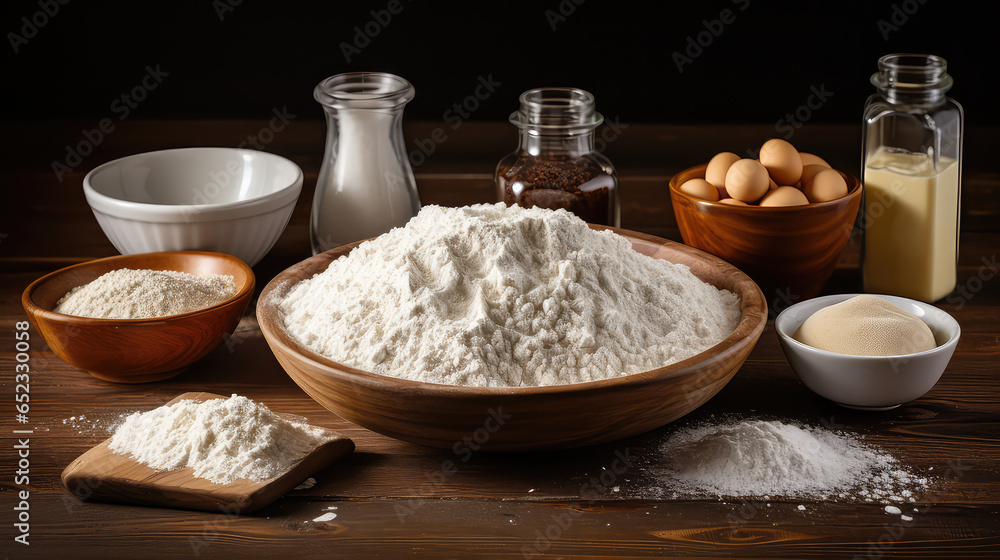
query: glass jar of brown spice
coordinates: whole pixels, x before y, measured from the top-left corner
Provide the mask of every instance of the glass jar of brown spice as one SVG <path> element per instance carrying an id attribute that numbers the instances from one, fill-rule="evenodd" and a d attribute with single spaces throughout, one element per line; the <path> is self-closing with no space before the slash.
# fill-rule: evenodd
<path id="1" fill-rule="evenodd" d="M 594 132 L 603 121 L 602 115 L 596 112 L 594 95 L 575 88 L 539 88 L 524 92 L 520 97 L 520 108 L 510 116 L 510 122 L 520 128 L 519 148 L 505 157 L 498 164 L 495 175 L 498 198 L 509 205 L 555 209 L 564 208 L 590 223 L 614 226 L 620 226 L 617 173 L 611 162 L 594 148 Z"/>

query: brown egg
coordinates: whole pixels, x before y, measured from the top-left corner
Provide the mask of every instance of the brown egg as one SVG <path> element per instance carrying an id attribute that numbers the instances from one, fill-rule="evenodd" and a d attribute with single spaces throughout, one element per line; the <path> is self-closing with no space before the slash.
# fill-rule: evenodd
<path id="1" fill-rule="evenodd" d="M 793 145 L 783 139 L 773 138 L 763 144 L 760 153 L 760 162 L 767 170 L 769 174 L 778 185 L 792 185 L 799 181 L 802 171 L 802 162 L 798 152 Z"/>
<path id="2" fill-rule="evenodd" d="M 821 165 L 828 168 L 833 168 L 825 160 L 811 153 L 799 152 L 799 155 L 802 162 L 803 166 L 815 164 L 817 165 Z"/>
<path id="3" fill-rule="evenodd" d="M 810 202 L 825 202 L 838 199 L 848 194 L 847 185 L 845 180 L 838 171 L 831 169 L 825 169 L 815 174 L 810 182 L 804 187 L 803 191 Z"/>
<path id="4" fill-rule="evenodd" d="M 720 197 L 725 194 L 725 182 L 726 174 L 730 166 L 741 158 L 737 154 L 730 152 L 721 152 L 712 157 L 706 168 L 705 179 L 719 190 Z"/>
<path id="5" fill-rule="evenodd" d="M 719 196 L 716 187 L 704 179 L 698 178 L 693 178 L 680 185 L 679 190 L 687 194 L 696 198 L 712 201 L 719 201 Z"/>
<path id="6" fill-rule="evenodd" d="M 749 206 L 748 204 L 740 200 L 735 199 L 731 198 L 726 198 L 719 200 L 720 203 L 737 206 Z"/>
<path id="7" fill-rule="evenodd" d="M 725 184 L 726 190 L 730 197 L 746 202 L 752 202 L 758 200 L 767 192 L 769 184 L 769 178 L 767 170 L 761 163 L 751 159 L 741 159 L 732 164 L 727 172 Z"/>
<path id="8" fill-rule="evenodd" d="M 759 206 L 766 207 L 782 207 L 806 205 L 810 203 L 805 194 L 797 188 L 789 186 L 781 186 L 765 195 L 761 201 Z"/>
<path id="9" fill-rule="evenodd" d="M 817 164 L 810 164 L 805 166 L 804 164 L 801 178 L 798 184 L 799 188 L 803 188 L 811 182 L 812 178 L 819 172 L 825 169 L 829 169 L 830 168 Z"/>

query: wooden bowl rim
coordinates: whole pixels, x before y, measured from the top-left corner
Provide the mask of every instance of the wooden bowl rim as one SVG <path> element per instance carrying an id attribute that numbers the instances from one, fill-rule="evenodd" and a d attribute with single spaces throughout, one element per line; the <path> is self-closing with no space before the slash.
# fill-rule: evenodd
<path id="1" fill-rule="evenodd" d="M 689 200 L 695 204 L 709 206 L 716 208 L 727 208 L 738 212 L 755 213 L 765 212 L 776 213 L 803 212 L 848 204 L 855 198 L 859 197 L 864 188 L 860 179 L 848 173 L 834 169 L 843 176 L 849 185 L 853 185 L 848 194 L 840 198 L 824 202 L 810 203 L 806 205 L 792 206 L 772 206 L 766 207 L 749 205 L 745 206 L 732 205 L 698 198 L 679 190 L 680 184 L 679 180 L 680 176 L 692 173 L 700 174 L 700 179 L 704 177 L 708 164 L 704 163 L 683 170 L 673 175 L 667 184 L 672 196 L 676 195 Z"/>
<path id="2" fill-rule="evenodd" d="M 93 259 L 58 269 L 35 280 L 22 293 L 22 303 L 29 315 L 36 316 L 52 322 L 86 325 L 100 324 L 109 326 L 122 325 L 141 325 L 147 323 L 161 323 L 167 320 L 181 320 L 196 316 L 215 312 L 222 308 L 240 301 L 252 295 L 255 288 L 255 277 L 250 266 L 237 257 L 224 253 L 204 251 L 165 251 L 161 252 L 139 253 Z M 44 284 L 71 271 L 95 266 L 96 264 L 117 261 L 124 263 L 121 268 L 127 268 L 127 263 L 140 258 L 161 257 L 165 258 L 176 256 L 202 256 L 229 262 L 236 265 L 244 274 L 242 285 L 233 296 L 210 307 L 179 314 L 157 317 L 134 319 L 120 319 L 85 317 L 59 313 L 36 304 L 32 298 L 35 291 Z M 234 278 L 238 283 L 240 278 Z"/>
<path id="3" fill-rule="evenodd" d="M 767 322 L 767 307 L 762 291 L 750 277 L 729 263 L 715 256 L 687 245 L 640 232 L 607 226 L 588 224 L 591 228 L 599 230 L 609 229 L 628 238 L 632 237 L 685 253 L 699 260 L 737 273 L 737 281 L 734 286 L 743 286 L 742 293 L 735 293 L 740 299 L 741 313 L 740 320 L 733 332 L 717 344 L 699 353 L 680 361 L 657 369 L 608 379 L 561 385 L 518 387 L 481 387 L 438 384 L 398 378 L 374 373 L 341 364 L 303 347 L 288 334 L 281 323 L 273 292 L 288 286 L 292 275 L 298 272 L 312 260 L 329 259 L 327 265 L 370 239 L 356 242 L 332 249 L 299 262 L 278 274 L 264 287 L 258 300 L 256 313 L 260 329 L 274 351 L 296 356 L 324 374 L 351 382 L 359 381 L 384 391 L 407 392 L 419 392 L 425 395 L 443 397 L 457 397 L 531 396 L 602 391 L 612 388 L 649 385 L 700 370 L 704 363 L 741 352 L 746 345 L 756 343 Z"/>

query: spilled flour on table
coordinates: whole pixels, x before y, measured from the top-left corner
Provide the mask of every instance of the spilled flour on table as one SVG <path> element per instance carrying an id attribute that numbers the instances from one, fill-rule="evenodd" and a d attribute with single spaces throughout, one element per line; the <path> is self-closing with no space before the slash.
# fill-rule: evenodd
<path id="1" fill-rule="evenodd" d="M 122 409 L 118 410 L 102 410 L 88 414 L 80 414 L 65 418 L 61 420 L 62 425 L 76 430 L 79 435 L 92 436 L 107 436 L 111 434 L 121 426 L 132 411 Z"/>
<path id="2" fill-rule="evenodd" d="M 676 497 L 760 498 L 766 500 L 776 497 L 839 501 L 854 501 L 886 504 L 914 502 L 916 494 L 929 488 L 931 479 L 915 474 L 887 452 L 864 442 L 856 435 L 844 431 L 780 420 L 739 419 L 712 423 L 707 422 L 678 428 L 660 445 L 657 456 L 644 461 L 653 485 L 646 493 Z"/>
<path id="3" fill-rule="evenodd" d="M 332 510 L 338 510 L 337 506 L 331 506 L 324 509 L 325 512 L 311 521 L 316 522 L 326 522 L 331 521 L 337 517 L 337 513 Z"/>

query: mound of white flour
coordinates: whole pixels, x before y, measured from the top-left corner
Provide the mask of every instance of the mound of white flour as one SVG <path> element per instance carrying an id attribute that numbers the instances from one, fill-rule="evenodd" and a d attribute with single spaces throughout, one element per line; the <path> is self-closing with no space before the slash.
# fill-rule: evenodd
<path id="1" fill-rule="evenodd" d="M 863 444 L 855 435 L 817 426 L 809 426 L 776 420 L 748 419 L 698 425 L 677 430 L 662 446 L 664 463 L 661 474 L 667 487 L 679 494 L 695 495 L 704 494 L 732 497 L 775 496 L 796 496 L 816 499 L 853 498 L 869 501 L 895 502 L 912 501 L 913 492 L 927 489 L 928 479 L 914 475 L 889 454 L 875 447 Z"/>
<path id="2" fill-rule="evenodd" d="M 201 401 L 185 400 L 149 411 L 131 414 L 112 436 L 109 450 L 130 456 L 135 460 L 160 471 L 192 467 L 194 476 L 223 485 L 238 479 L 260 481 L 282 475 L 329 438 L 321 428 L 289 421 L 274 413 L 262 404 L 234 394 L 230 398 Z"/>
<path id="3" fill-rule="evenodd" d="M 228 299 L 237 293 L 233 276 L 217 274 L 197 275 L 180 271 L 137 269 L 118 269 L 109 272 L 86 284 L 73 288 L 57 302 L 54 312 L 85 317 L 119 319 L 137 319 L 163 317 L 195 311 L 211 307 Z"/>
<path id="4" fill-rule="evenodd" d="M 501 203 L 457 208 L 426 206 L 406 225 L 360 245 L 348 255 L 332 262 L 326 271 L 293 286 L 278 304 L 288 333 L 306 348 L 340 363 L 379 374 L 438 384 L 501 387 L 559 385 L 611 378 L 651 370 L 685 359 L 722 341 L 735 329 L 741 313 L 737 296 L 700 281 L 685 267 L 634 252 L 628 240 L 610 231 L 596 232 L 570 212 L 508 207 Z"/>

